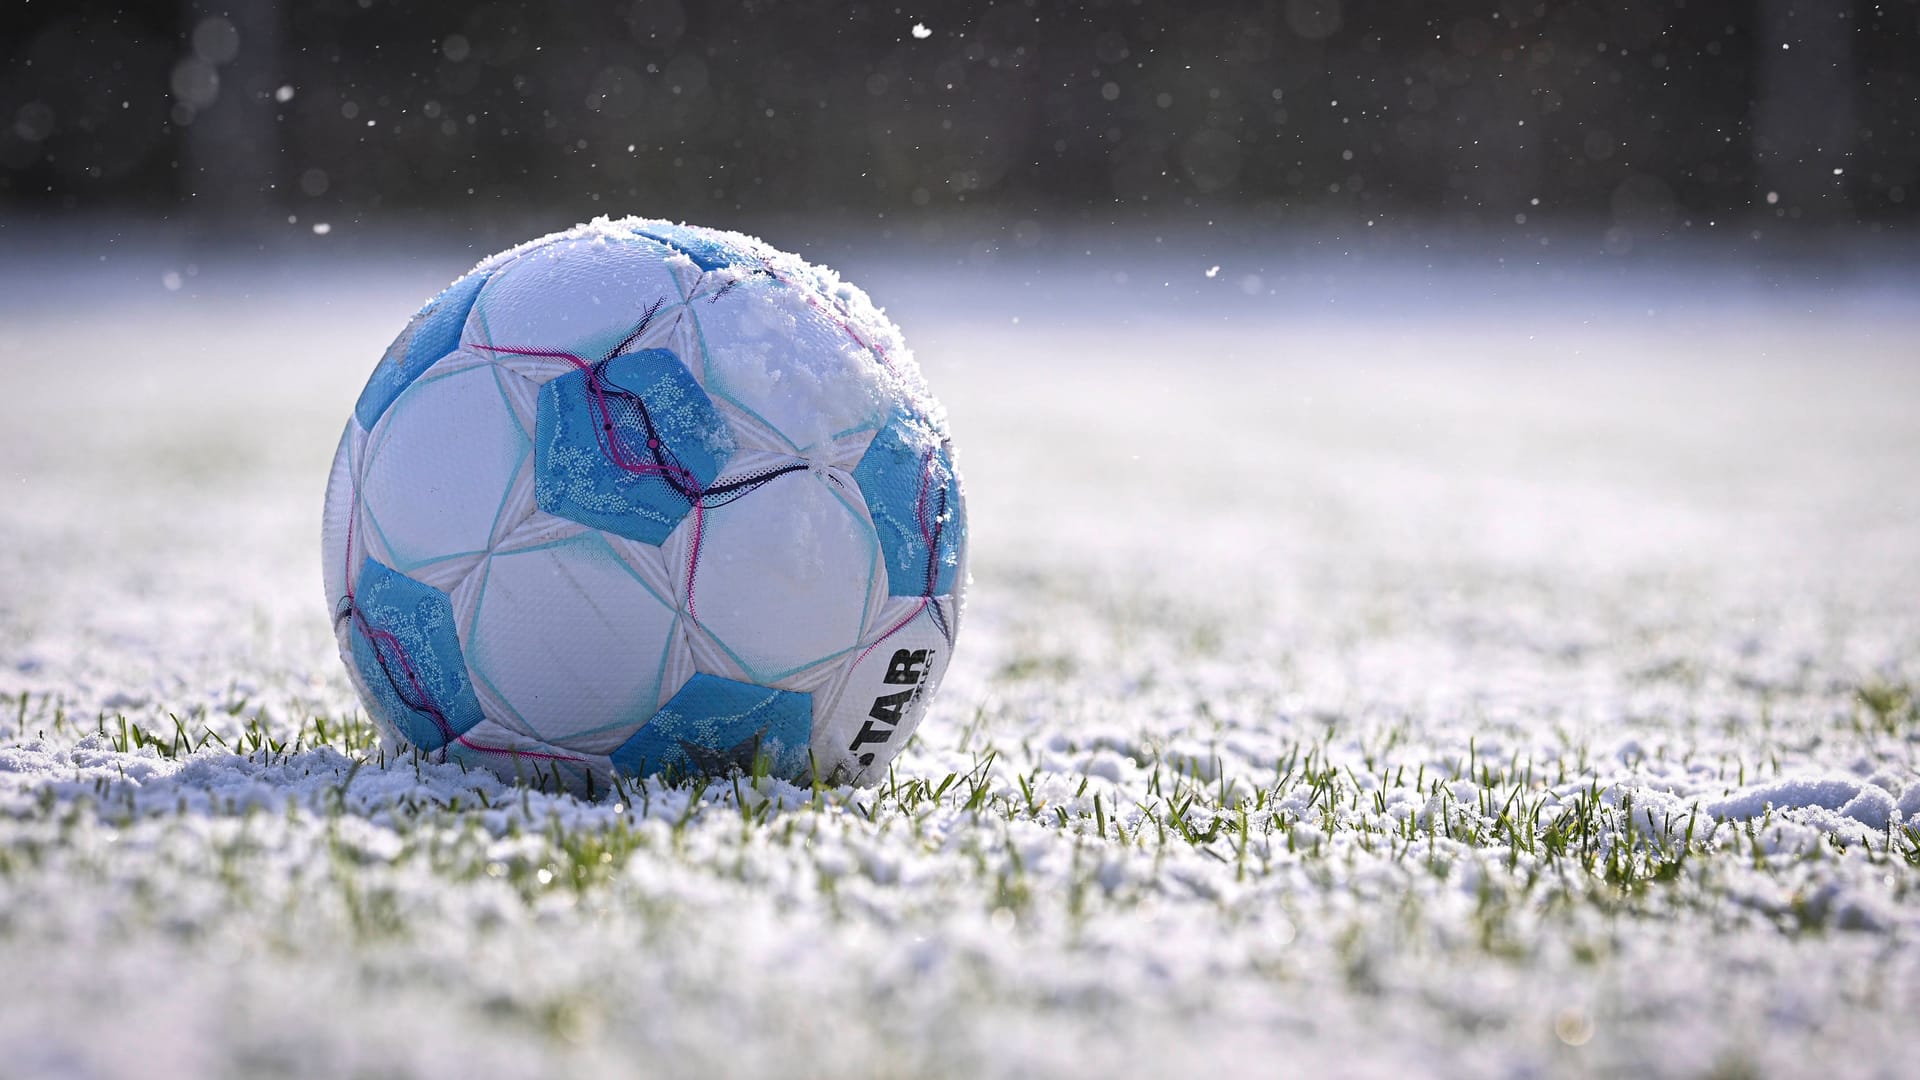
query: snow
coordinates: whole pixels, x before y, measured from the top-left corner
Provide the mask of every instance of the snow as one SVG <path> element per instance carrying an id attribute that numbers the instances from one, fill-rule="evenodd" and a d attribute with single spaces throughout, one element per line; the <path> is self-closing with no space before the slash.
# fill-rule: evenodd
<path id="1" fill-rule="evenodd" d="M 1036 255 L 979 268 L 855 245 L 825 257 L 889 306 L 945 404 L 968 478 L 975 586 L 960 649 L 918 738 L 879 789 L 640 788 L 594 803 L 507 787 L 488 774 L 379 756 L 331 647 L 316 552 L 320 495 L 340 420 L 393 329 L 465 260 L 345 248 L 354 228 L 297 263 L 168 246 L 31 259 L 6 248 L 0 413 L 0 872 L 0 1059 L 25 1075 L 561 1075 L 659 1062 L 671 1073 L 1169 1075 L 1270 1063 L 1342 1074 L 1905 1074 L 1920 991 L 1920 717 L 1867 708 L 1864 689 L 1920 686 L 1916 516 L 1912 272 L 1769 283 L 1738 263 L 1543 264 L 1524 273 L 1374 254 L 1365 269 L 1326 255 L 1168 252 L 1167 265 L 1227 265 L 1267 287 L 1223 290 L 1157 265 Z"/>
<path id="2" fill-rule="evenodd" d="M 1803 809 L 1813 807 L 1836 809 L 1851 806 L 1869 789 L 1859 781 L 1842 777 L 1785 780 L 1744 789 L 1728 797 L 1705 804 L 1705 810 L 1716 818 L 1748 819 L 1758 817 L 1771 810 Z M 1885 793 L 1873 788 L 1881 797 L 1891 799 Z M 1884 813 L 1878 825 L 1885 827 Z"/>

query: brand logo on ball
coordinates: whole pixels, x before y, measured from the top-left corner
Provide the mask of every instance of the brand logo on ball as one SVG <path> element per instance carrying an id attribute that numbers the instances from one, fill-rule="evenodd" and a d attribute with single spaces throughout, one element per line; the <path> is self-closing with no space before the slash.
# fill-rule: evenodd
<path id="1" fill-rule="evenodd" d="M 933 649 L 900 649 L 893 653 L 883 678 L 884 684 L 908 686 L 905 690 L 881 694 L 873 700 L 867 720 L 848 747 L 849 752 L 856 754 L 863 769 L 873 764 L 875 755 L 871 752 L 860 753 L 862 745 L 887 743 L 909 709 L 924 691 Z"/>

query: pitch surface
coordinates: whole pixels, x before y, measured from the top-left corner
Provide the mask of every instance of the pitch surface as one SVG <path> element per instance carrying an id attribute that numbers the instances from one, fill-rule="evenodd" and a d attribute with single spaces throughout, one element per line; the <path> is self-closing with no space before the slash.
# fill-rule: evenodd
<path id="1" fill-rule="evenodd" d="M 1899 1074 L 1907 1066 L 1920 990 L 1920 530 L 1917 323 L 1869 273 L 1774 283 L 1722 267 L 1356 263 L 1331 255 L 1205 277 L 1204 245 L 1191 257 L 920 268 L 828 252 L 904 325 L 950 409 L 976 530 L 969 637 L 897 777 L 876 791 L 649 787 L 600 805 L 512 789 L 476 772 L 375 760 L 329 636 L 313 546 L 333 434 L 386 333 L 461 262 L 364 257 L 275 264 L 150 252 L 102 264 L 9 256 L 1 399 L 0 608 L 0 1060 L 23 1075 L 579 1075 L 583 1069 L 913 1075 L 1296 1073 L 1540 1072 Z"/>

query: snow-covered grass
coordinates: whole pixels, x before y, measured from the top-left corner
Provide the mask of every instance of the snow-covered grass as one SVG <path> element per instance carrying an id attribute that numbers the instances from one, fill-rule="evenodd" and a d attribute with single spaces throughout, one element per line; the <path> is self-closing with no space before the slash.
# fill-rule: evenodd
<path id="1" fill-rule="evenodd" d="M 969 487 L 976 585 L 954 668 L 915 744 L 878 789 L 808 789 L 746 779 L 628 790 L 599 803 L 503 786 L 490 776 L 380 755 L 332 651 L 318 580 L 318 511 L 332 439 L 384 338 L 461 259 L 316 263 L 297 271 L 208 256 L 179 292 L 162 290 L 165 256 L 83 267 L 0 319 L 0 457 L 10 489 L 0 526 L 0 1075 L 765 1075 L 1308 1074 L 1906 1075 L 1920 1001 L 1920 432 L 1912 420 L 1920 321 L 1833 287 L 1745 291 L 1703 272 L 1691 299 L 1566 267 L 1544 300 L 1500 301 L 1501 274 L 1405 267 L 1376 304 L 1301 302 L 1324 278 L 1238 268 L 1162 286 L 1154 266 L 1125 288 L 1079 264 L 1001 268 L 1001 280 L 840 259 L 901 321 L 950 411 Z"/>

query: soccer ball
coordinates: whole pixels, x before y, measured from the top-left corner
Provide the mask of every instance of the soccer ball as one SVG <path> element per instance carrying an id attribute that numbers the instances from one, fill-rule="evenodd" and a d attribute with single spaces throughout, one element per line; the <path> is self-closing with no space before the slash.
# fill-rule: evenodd
<path id="1" fill-rule="evenodd" d="M 359 396 L 335 457 L 325 505 L 324 578 L 342 659 L 387 744 L 489 769 L 510 778 L 603 793 L 618 780 L 753 770 L 797 781 L 872 782 L 911 736 L 950 660 L 967 580 L 964 500 L 943 419 L 895 325 L 838 275 L 740 234 L 641 219 L 599 220 L 491 257 L 429 302 L 392 343 Z"/>

